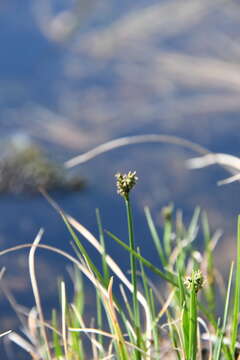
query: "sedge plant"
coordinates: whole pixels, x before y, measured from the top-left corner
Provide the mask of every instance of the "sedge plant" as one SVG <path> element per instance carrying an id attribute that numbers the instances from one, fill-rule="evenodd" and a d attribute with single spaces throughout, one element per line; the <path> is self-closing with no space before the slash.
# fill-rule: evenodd
<path id="1" fill-rule="evenodd" d="M 4 335 L 28 353 L 33 360 L 104 360 L 108 359 L 125 360 L 156 360 L 160 359 L 179 360 L 239 360 L 240 346 L 239 342 L 240 282 L 240 216 L 238 220 L 237 249 L 237 259 L 232 263 L 225 292 L 220 300 L 219 272 L 214 262 L 214 252 L 219 235 L 211 230 L 207 215 L 197 207 L 189 223 L 184 222 L 182 214 L 171 205 L 163 210 L 163 230 L 158 227 L 150 210 L 145 207 L 146 223 L 156 254 L 154 263 L 144 255 L 144 248 L 135 245 L 133 217 L 134 217 L 130 194 L 137 181 L 136 171 L 117 175 L 117 191 L 124 198 L 128 227 L 128 239 L 123 239 L 109 231 L 105 231 L 101 220 L 100 211 L 96 211 L 97 219 L 98 238 L 76 219 L 65 213 L 45 192 L 44 194 L 62 218 L 72 238 L 71 253 L 40 242 L 46 235 L 41 229 L 32 244 L 23 244 L 1 251 L 0 256 L 23 249 L 29 249 L 29 265 L 31 282 L 36 306 L 28 312 L 17 305 L 5 290 L 5 293 L 22 319 L 23 334 L 13 331 Z M 44 249 L 64 258 L 74 266 L 71 276 L 74 286 L 73 296 L 69 292 L 66 279 L 60 281 L 60 306 L 53 309 L 51 319 L 47 320 L 41 304 L 41 288 L 38 284 L 35 260 L 38 248 Z M 111 246 L 111 242 L 123 249 L 129 257 L 131 276 L 109 255 L 107 246 Z M 86 282 L 90 283 L 96 300 L 96 311 L 90 318 L 86 316 L 88 301 L 85 294 Z M 99 267 L 95 263 L 95 259 L 87 249 L 87 242 L 98 252 L 101 262 Z M 197 245 L 202 238 L 204 246 L 201 251 Z"/>

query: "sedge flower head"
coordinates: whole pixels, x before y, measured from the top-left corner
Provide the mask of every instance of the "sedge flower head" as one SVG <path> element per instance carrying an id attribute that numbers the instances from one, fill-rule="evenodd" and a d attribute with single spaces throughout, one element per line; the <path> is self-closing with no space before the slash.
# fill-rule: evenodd
<path id="1" fill-rule="evenodd" d="M 128 199 L 129 193 L 136 184 L 138 178 L 136 175 L 136 171 L 131 172 L 130 170 L 127 174 L 118 173 L 115 175 L 117 179 L 117 184 L 116 182 L 117 188 L 117 193 L 124 197 L 126 199 Z"/>
<path id="2" fill-rule="evenodd" d="M 201 271 L 199 270 L 195 270 L 197 271 L 193 271 L 192 276 L 186 276 L 184 280 L 184 284 L 186 288 L 190 290 L 192 287 L 192 283 L 193 285 L 196 293 L 201 289 L 202 289 L 205 283 L 205 280 L 203 275 Z"/>

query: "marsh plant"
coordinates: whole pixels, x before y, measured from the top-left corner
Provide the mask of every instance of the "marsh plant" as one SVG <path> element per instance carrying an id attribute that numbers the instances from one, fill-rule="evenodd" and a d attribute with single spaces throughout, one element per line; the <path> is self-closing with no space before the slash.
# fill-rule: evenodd
<path id="1" fill-rule="evenodd" d="M 39 190 L 60 215 L 72 238 L 73 255 L 50 245 L 41 244 L 43 230 L 39 231 L 33 243 L 20 245 L 1 251 L 0 256 L 29 247 L 29 271 L 36 306 L 27 313 L 20 314 L 26 318 L 23 335 L 10 330 L 0 335 L 16 343 L 35 360 L 105 360 L 109 359 L 124 360 L 153 360 L 157 359 L 184 360 L 240 360 L 239 324 L 240 292 L 240 215 L 237 222 L 236 258 L 229 266 L 229 276 L 224 287 L 224 281 L 215 265 L 214 254 L 216 246 L 221 235 L 218 231 L 212 232 L 206 213 L 196 208 L 189 223 L 184 223 L 181 211 L 175 211 L 172 203 L 162 209 L 163 224 L 162 229 L 158 229 L 149 208 L 145 208 L 146 225 L 149 230 L 149 239 L 145 239 L 144 246 L 149 246 L 149 241 L 153 243 L 156 255 L 153 263 L 144 256 L 145 248 L 140 248 L 134 233 L 134 214 L 131 193 L 139 180 L 135 171 L 116 174 L 117 184 L 117 192 L 124 201 L 128 232 L 128 239 L 123 239 L 109 231 L 103 230 L 107 224 L 103 226 L 99 210 L 96 210 L 96 222 L 99 234 L 97 238 L 77 220 L 65 213 L 43 189 Z M 230 173 L 230 177 L 220 181 L 219 185 L 231 183 L 240 179 L 240 159 L 231 155 L 213 153 L 199 145 L 179 137 L 157 134 L 149 134 L 116 139 L 108 142 L 65 162 L 65 167 L 70 168 L 88 161 L 108 151 L 125 146 L 146 142 L 169 143 L 182 146 L 200 154 L 198 158 L 191 159 L 187 162 L 188 168 L 198 168 L 218 164 Z M 73 275 L 74 295 L 71 300 L 64 281 L 60 281 L 60 310 L 53 309 L 51 320 L 45 319 L 36 277 L 35 256 L 37 248 L 48 250 L 69 260 L 74 266 Z M 110 240 L 126 252 L 129 259 L 129 273 L 107 253 L 106 239 Z M 93 319 L 86 318 L 87 304 L 85 300 L 85 292 L 86 280 L 93 285 L 96 304 Z M 100 254 L 101 266 L 97 267 L 86 249 L 87 242 Z M 203 243 L 204 247 L 199 250 L 198 243 Z M 0 279 L 5 274 L 2 268 Z"/>
<path id="2" fill-rule="evenodd" d="M 43 233 L 41 229 L 32 244 L 26 244 L 2 251 L 0 255 L 30 247 L 29 258 L 29 270 L 36 306 L 26 315 L 25 336 L 12 332 L 4 335 L 27 351 L 34 360 L 61 360 L 110 359 L 127 360 L 180 359 L 188 360 L 205 359 L 214 360 L 225 359 L 229 360 L 240 359 L 238 336 L 240 289 L 240 218 L 238 219 L 237 256 L 235 263 L 231 263 L 226 290 L 222 291 L 223 309 L 219 316 L 219 275 L 214 263 L 213 251 L 219 238 L 219 232 L 211 233 L 206 213 L 197 208 L 188 224 L 183 223 L 181 212 L 175 212 L 172 205 L 164 208 L 162 212 L 164 223 L 161 232 L 156 226 L 149 208 L 145 208 L 146 225 L 149 229 L 149 238 L 145 243 L 154 242 L 157 261 L 153 263 L 141 254 L 145 251 L 139 247 L 134 236 L 134 216 L 131 198 L 131 194 L 138 181 L 136 173 L 131 171 L 126 174 L 117 173 L 117 192 L 124 199 L 128 228 L 128 240 L 120 238 L 109 231 L 104 231 L 99 210 L 96 211 L 96 215 L 99 235 L 98 239 L 78 221 L 65 213 L 43 190 L 42 193 L 61 216 L 72 237 L 75 256 L 54 247 L 40 243 Z M 46 320 L 41 305 L 40 293 L 37 283 L 35 265 L 35 254 L 38 247 L 51 251 L 68 259 L 74 266 L 74 296 L 70 301 L 64 280 L 60 285 L 60 310 L 53 309 L 51 320 Z M 121 267 L 107 252 L 105 241 L 106 237 L 114 242 L 125 251 L 129 259 L 130 274 L 126 273 Z M 94 320 L 85 318 L 86 307 L 83 276 L 94 286 L 96 301 L 96 310 Z M 97 268 L 85 247 L 86 242 L 90 243 L 98 252 L 102 262 L 101 268 Z M 203 239 L 204 248 L 200 253 L 196 243 L 196 238 Z M 152 284 L 151 274 L 159 279 Z"/>

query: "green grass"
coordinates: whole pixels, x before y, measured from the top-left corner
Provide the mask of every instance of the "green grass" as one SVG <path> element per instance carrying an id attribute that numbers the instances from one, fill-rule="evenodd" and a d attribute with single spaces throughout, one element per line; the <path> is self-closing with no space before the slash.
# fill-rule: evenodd
<path id="1" fill-rule="evenodd" d="M 131 188 L 127 187 L 127 192 L 119 192 L 124 198 L 126 211 L 121 215 L 127 219 L 128 239 L 122 239 L 116 234 L 104 229 L 106 224 L 102 224 L 100 210 L 96 210 L 96 229 L 99 235 L 97 240 L 92 233 L 76 220 L 65 213 L 48 195 L 44 194 L 62 218 L 72 238 L 73 255 L 53 247 L 41 244 L 41 239 L 44 234 L 40 231 L 32 244 L 25 244 L 1 251 L 0 255 L 30 247 L 29 260 L 29 270 L 37 308 L 26 316 L 25 329 L 29 335 L 26 339 L 15 332 L 4 334 L 30 354 L 32 359 L 47 360 L 87 360 L 91 359 L 144 360 L 164 359 L 203 360 L 238 359 L 238 334 L 240 302 L 240 217 L 239 215 L 236 247 L 237 257 L 231 265 L 225 293 L 221 296 L 220 286 L 214 261 L 215 239 L 206 214 L 197 207 L 189 224 L 184 224 L 180 213 L 174 210 L 172 205 L 164 208 L 162 212 L 164 223 L 159 229 L 154 222 L 154 218 L 149 209 L 145 207 L 146 225 L 149 230 L 149 238 L 144 240 L 144 246 L 140 247 L 134 234 L 134 207 L 130 195 Z M 37 248 L 46 249 L 66 258 L 75 266 L 71 274 L 74 286 L 74 295 L 71 299 L 64 281 L 60 283 L 60 300 L 59 309 L 53 309 L 51 319 L 46 320 L 42 309 L 36 276 L 35 259 Z M 129 260 L 129 273 L 109 255 L 107 249 L 113 245 L 124 251 Z M 88 283 L 92 283 L 95 294 L 95 311 L 92 318 L 86 317 L 88 302 L 84 290 Z M 87 243 L 91 244 L 98 252 L 101 262 L 99 269 L 87 251 Z M 151 241 L 156 250 L 154 264 L 144 255 Z M 121 184 L 129 185 L 127 178 L 121 177 Z M 205 245 L 201 252 L 197 246 L 200 242 Z M 154 273 L 154 284 L 151 279 Z"/>

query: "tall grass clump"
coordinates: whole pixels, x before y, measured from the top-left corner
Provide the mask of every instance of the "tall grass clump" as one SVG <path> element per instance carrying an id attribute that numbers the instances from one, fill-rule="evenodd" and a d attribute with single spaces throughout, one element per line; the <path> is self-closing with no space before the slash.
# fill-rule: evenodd
<path id="1" fill-rule="evenodd" d="M 149 236 L 155 248 L 154 264 L 144 256 L 145 249 L 140 247 L 134 234 L 134 209 L 131 199 L 131 193 L 138 180 L 136 173 L 131 171 L 126 174 L 117 173 L 117 191 L 124 201 L 128 230 L 128 239 L 121 239 L 118 235 L 104 230 L 99 209 L 96 211 L 98 239 L 78 221 L 67 214 L 42 190 L 44 195 L 62 218 L 72 238 L 73 255 L 52 246 L 41 244 L 41 239 L 44 235 L 41 229 L 33 243 L 21 245 L 1 251 L 0 255 L 30 247 L 29 258 L 29 270 L 36 306 L 26 314 L 24 335 L 13 332 L 4 335 L 24 349 L 35 360 L 105 360 L 109 359 L 126 360 L 150 360 L 159 359 L 200 360 L 240 359 L 239 328 L 240 284 L 240 216 L 238 220 L 237 245 L 237 257 L 230 265 L 229 275 L 225 291 L 218 281 L 220 276 L 214 262 L 214 250 L 219 236 L 219 232 L 212 232 L 206 213 L 196 208 L 189 223 L 185 225 L 181 211 L 174 212 L 173 204 L 163 208 L 162 214 L 164 222 L 162 232 L 158 229 L 149 208 L 145 208 L 146 225 L 149 229 Z M 41 304 L 41 292 L 38 288 L 35 265 L 35 256 L 38 248 L 45 249 L 65 258 L 74 265 L 71 275 L 74 286 L 74 296 L 70 298 L 63 279 L 59 285 L 60 303 L 59 309 L 53 309 L 51 320 L 46 320 Z M 124 250 L 129 259 L 130 275 L 108 253 L 106 245 L 106 237 Z M 92 318 L 86 318 L 85 313 L 88 300 L 85 296 L 86 279 L 92 284 L 95 296 L 96 310 Z M 97 267 L 86 249 L 87 243 L 94 247 L 101 259 L 101 266 Z M 201 240 L 204 245 L 203 250 L 199 250 L 197 245 Z M 150 277 L 152 273 L 157 280 L 153 282 Z"/>

